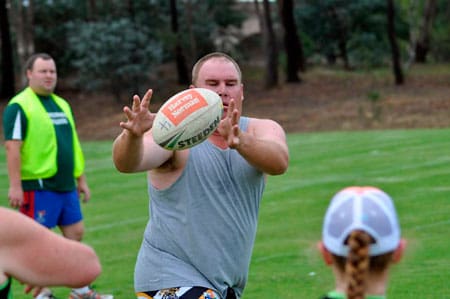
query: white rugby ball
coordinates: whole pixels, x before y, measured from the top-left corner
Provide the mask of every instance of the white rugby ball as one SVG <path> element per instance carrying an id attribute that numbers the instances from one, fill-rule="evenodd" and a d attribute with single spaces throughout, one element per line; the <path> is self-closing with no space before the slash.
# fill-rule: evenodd
<path id="1" fill-rule="evenodd" d="M 218 94 L 208 89 L 202 88 L 191 88 L 182 91 L 169 98 L 159 109 L 154 120 L 152 131 L 154 141 L 162 147 L 171 150 L 180 150 L 192 147 L 206 140 L 217 128 L 222 117 L 223 109 L 222 100 Z"/>

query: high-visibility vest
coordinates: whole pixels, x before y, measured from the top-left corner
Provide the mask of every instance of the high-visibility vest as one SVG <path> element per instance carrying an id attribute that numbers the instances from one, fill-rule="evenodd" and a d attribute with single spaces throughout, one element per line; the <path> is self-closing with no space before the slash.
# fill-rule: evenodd
<path id="1" fill-rule="evenodd" d="M 52 121 L 37 95 L 33 91 L 29 86 L 9 101 L 9 104 L 18 103 L 23 110 L 28 122 L 27 132 L 21 148 L 21 180 L 39 179 L 43 179 L 51 177 L 55 175 L 57 171 L 57 142 L 55 129 Z M 65 114 L 70 124 L 72 129 L 74 160 L 74 177 L 77 178 L 83 174 L 84 168 L 84 158 L 78 137 L 75 128 L 75 124 L 69 104 L 62 98 L 54 94 L 50 94 L 52 98 Z"/>

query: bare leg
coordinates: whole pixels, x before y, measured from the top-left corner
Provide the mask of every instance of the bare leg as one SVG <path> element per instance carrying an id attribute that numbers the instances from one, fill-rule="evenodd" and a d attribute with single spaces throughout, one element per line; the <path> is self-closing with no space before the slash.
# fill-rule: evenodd
<path id="1" fill-rule="evenodd" d="M 84 233 L 84 225 L 83 221 L 82 221 L 77 222 L 77 223 L 65 226 L 60 226 L 60 229 L 64 237 L 65 237 L 72 240 L 81 241 Z"/>

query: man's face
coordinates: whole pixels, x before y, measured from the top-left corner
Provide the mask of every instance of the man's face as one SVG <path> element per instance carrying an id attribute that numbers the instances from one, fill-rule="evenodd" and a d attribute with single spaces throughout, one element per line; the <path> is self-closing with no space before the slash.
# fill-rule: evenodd
<path id="1" fill-rule="evenodd" d="M 243 90 L 243 85 L 240 80 L 238 73 L 233 63 L 223 58 L 212 58 L 204 62 L 199 71 L 197 81 L 195 87 L 210 89 L 218 94 L 222 100 L 224 108 L 224 116 L 226 115 L 229 103 L 231 99 L 235 99 L 236 107 L 240 112 L 242 110 Z"/>
<path id="2" fill-rule="evenodd" d="M 56 66 L 53 59 L 47 60 L 41 58 L 37 58 L 31 70 L 27 70 L 27 76 L 29 83 L 29 87 L 36 93 L 40 95 L 47 95 L 52 94 L 56 86 L 57 80 Z"/>

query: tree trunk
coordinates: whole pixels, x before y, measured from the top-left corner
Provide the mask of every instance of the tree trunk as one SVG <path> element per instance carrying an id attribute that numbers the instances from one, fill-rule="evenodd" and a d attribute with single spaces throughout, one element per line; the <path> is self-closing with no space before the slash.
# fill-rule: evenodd
<path id="1" fill-rule="evenodd" d="M 180 39 L 178 21 L 178 14 L 177 9 L 176 0 L 170 0 L 171 27 L 171 29 L 176 38 L 174 52 L 175 59 L 178 78 L 178 84 L 182 85 L 186 85 L 190 83 L 188 70 Z"/>
<path id="2" fill-rule="evenodd" d="M 23 67 L 26 59 L 23 33 L 24 29 L 24 23 L 23 25 L 24 20 L 22 14 L 22 1 L 17 1 L 20 3 L 11 3 L 11 18 L 14 23 L 11 29 L 15 30 L 16 42 L 16 46 L 18 57 L 18 61 L 20 69 Z"/>
<path id="3" fill-rule="evenodd" d="M 135 7 L 134 2 L 133 0 L 127 0 L 126 2 L 126 6 L 128 13 L 129 18 L 132 23 L 133 29 L 133 30 L 138 31 L 139 27 L 136 20 L 136 11 Z M 140 76 L 136 73 L 130 75 L 133 79 L 131 86 L 129 86 L 133 89 L 131 90 L 130 94 L 140 94 L 141 92 L 141 80 L 142 82 L 141 76 Z M 139 59 L 136 54 L 138 49 L 136 45 L 135 44 L 135 49 L 130 54 L 130 58 L 131 64 L 135 65 L 139 64 Z M 120 99 L 120 94 L 119 92 L 119 97 L 116 99 Z"/>
<path id="4" fill-rule="evenodd" d="M 426 57 L 429 51 L 430 45 L 430 34 L 432 25 L 436 10 L 436 0 L 427 0 L 425 3 L 423 19 L 421 26 L 419 30 L 419 34 L 417 42 L 415 46 L 415 62 L 420 63 L 426 63 Z"/>
<path id="5" fill-rule="evenodd" d="M 298 75 L 298 70 L 305 71 L 305 61 L 302 44 L 300 39 L 297 33 L 297 29 L 294 18 L 293 11 L 294 5 L 292 0 L 278 0 L 278 6 L 284 30 L 284 44 L 285 52 L 287 57 L 286 62 L 286 82 L 302 82 Z"/>
<path id="6" fill-rule="evenodd" d="M 187 25 L 187 30 L 189 35 L 190 55 L 191 61 L 196 61 L 199 57 L 199 55 L 197 49 L 197 45 L 193 28 L 193 5 L 191 1 L 192 0 L 187 0 L 185 4 L 186 6 L 186 10 L 185 8 L 186 13 Z"/>
<path id="7" fill-rule="evenodd" d="M 276 38 L 272 23 L 270 5 L 268 0 L 263 0 L 264 14 L 264 36 L 266 55 L 266 62 L 265 85 L 266 88 L 272 88 L 278 85 L 278 50 Z"/>
<path id="8" fill-rule="evenodd" d="M 87 20 L 90 21 L 95 21 L 97 18 L 97 9 L 96 0 L 88 0 L 87 7 Z"/>
<path id="9" fill-rule="evenodd" d="M 2 60 L 1 64 L 2 68 L 1 79 L 2 77 L 0 92 L 0 99 L 9 99 L 14 95 L 15 91 L 15 80 L 13 58 L 13 50 L 10 31 L 9 28 L 9 20 L 8 13 L 6 5 L 6 0 L 0 0 L 0 24 L 1 46 L 1 56 Z"/>
<path id="10" fill-rule="evenodd" d="M 24 37 L 25 35 L 26 52 L 27 58 L 33 54 L 34 54 L 35 50 L 34 37 L 34 7 L 33 0 L 28 0 L 28 6 L 25 11 L 26 16 L 26 20 L 24 30 L 25 28 Z"/>
<path id="11" fill-rule="evenodd" d="M 262 35 L 264 35 L 264 18 L 261 12 L 260 5 L 259 7 L 259 2 L 258 0 L 254 0 L 255 11 L 258 18 L 259 26 L 260 26 Z"/>
<path id="12" fill-rule="evenodd" d="M 347 70 L 350 70 L 350 66 L 348 56 L 347 47 L 346 49 L 348 37 L 348 26 L 339 14 L 336 9 L 337 8 L 333 6 L 331 9 L 331 15 L 337 25 L 337 36 L 339 55 L 342 59 L 344 64 L 344 68 Z"/>
<path id="13" fill-rule="evenodd" d="M 35 46 L 34 48 L 33 19 L 33 4 L 32 0 L 28 2 L 18 1 L 13 3 L 11 1 L 11 15 L 13 20 L 15 20 L 15 25 L 11 28 L 15 28 L 16 37 L 17 43 L 17 50 L 20 70 L 23 68 L 26 61 L 34 52 Z M 26 85 L 26 80 L 23 75 L 22 85 Z M 26 2 L 27 6 L 22 5 Z"/>
<path id="14" fill-rule="evenodd" d="M 405 64 L 405 69 L 409 69 L 410 65 L 415 61 L 415 48 L 417 43 L 418 35 L 417 21 L 418 19 L 417 14 L 418 0 L 411 0 L 409 1 L 408 12 L 408 18 L 409 36 L 408 55 L 408 59 Z"/>
<path id="15" fill-rule="evenodd" d="M 400 61 L 400 56 L 399 49 L 397 43 L 395 29 L 395 9 L 394 5 L 393 0 L 387 0 L 387 23 L 388 29 L 387 27 L 389 39 L 391 45 L 392 61 L 393 70 L 396 84 L 400 85 L 404 83 L 404 79 Z"/>

